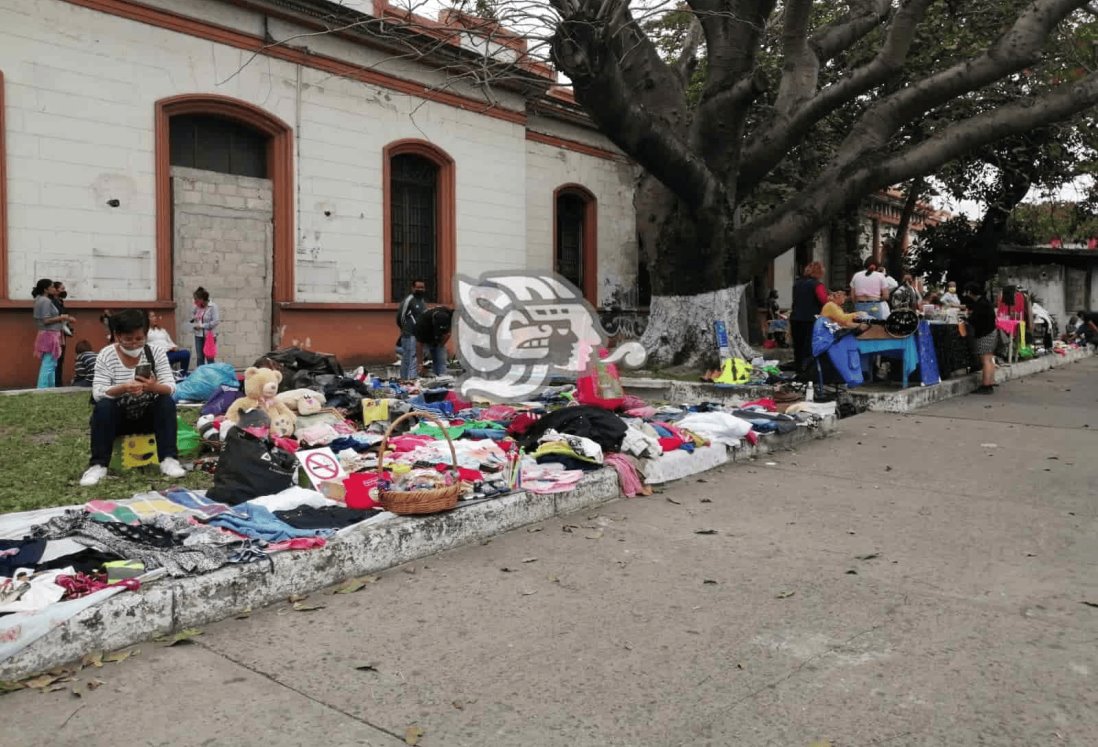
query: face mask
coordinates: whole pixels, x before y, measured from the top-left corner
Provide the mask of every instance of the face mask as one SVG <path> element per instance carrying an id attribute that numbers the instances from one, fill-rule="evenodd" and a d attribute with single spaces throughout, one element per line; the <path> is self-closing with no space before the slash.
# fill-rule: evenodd
<path id="1" fill-rule="evenodd" d="M 414 289 L 413 294 L 416 298 L 421 298 L 425 295 L 425 291 L 423 290 L 415 290 Z"/>
<path id="2" fill-rule="evenodd" d="M 144 348 L 140 347 L 135 349 L 127 349 L 120 346 L 120 350 L 126 355 L 131 358 L 138 358 L 142 353 Z"/>

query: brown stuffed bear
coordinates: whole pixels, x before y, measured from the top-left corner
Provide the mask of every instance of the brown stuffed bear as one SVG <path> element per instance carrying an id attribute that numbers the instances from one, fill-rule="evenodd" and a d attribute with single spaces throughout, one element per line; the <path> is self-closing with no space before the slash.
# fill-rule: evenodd
<path id="1" fill-rule="evenodd" d="M 278 388 L 283 376 L 279 371 L 250 367 L 245 371 L 244 386 L 245 396 L 236 400 L 226 412 L 227 419 L 238 424 L 240 413 L 257 408 L 266 413 L 271 423 L 271 434 L 278 436 L 291 436 L 295 429 L 296 417 L 291 409 L 277 399 Z"/>

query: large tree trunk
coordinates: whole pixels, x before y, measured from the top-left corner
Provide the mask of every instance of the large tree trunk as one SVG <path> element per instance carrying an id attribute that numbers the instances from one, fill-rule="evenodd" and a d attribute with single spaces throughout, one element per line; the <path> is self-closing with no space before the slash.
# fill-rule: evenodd
<path id="1" fill-rule="evenodd" d="M 756 355 L 744 338 L 740 328 L 740 311 L 746 284 L 693 295 L 654 295 L 650 307 L 650 314 L 647 327 L 640 341 L 648 356 L 646 368 L 659 368 L 674 366 L 698 369 L 715 367 L 719 364 L 715 322 L 723 321 L 728 331 L 731 355 L 749 360 Z"/>
<path id="2" fill-rule="evenodd" d="M 754 354 L 742 333 L 740 319 L 746 286 L 735 283 L 737 268 L 747 269 L 748 263 L 739 261 L 745 254 L 729 247 L 732 222 L 731 214 L 702 216 L 684 206 L 667 189 L 648 176 L 639 183 L 635 200 L 641 249 L 650 269 L 652 293 L 647 327 L 640 341 L 648 355 L 648 367 L 678 366 L 691 368 L 714 367 L 719 363 L 714 323 L 719 320 L 726 324 L 732 355 L 750 359 Z"/>

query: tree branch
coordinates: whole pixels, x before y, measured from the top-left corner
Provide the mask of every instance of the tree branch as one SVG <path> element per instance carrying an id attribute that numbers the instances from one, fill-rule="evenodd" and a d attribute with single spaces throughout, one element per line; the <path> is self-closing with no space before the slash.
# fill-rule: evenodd
<path id="1" fill-rule="evenodd" d="M 1040 96 L 1019 100 L 948 126 L 922 142 L 881 160 L 869 160 L 849 169 L 835 164 L 823 173 L 805 190 L 766 216 L 745 226 L 736 233 L 739 242 L 758 247 L 764 259 L 776 257 L 796 243 L 810 237 L 817 227 L 839 212 L 853 199 L 890 185 L 932 173 L 947 162 L 983 145 L 1067 118 L 1098 104 L 1098 73 L 1093 73 L 1080 81 Z"/>
<path id="2" fill-rule="evenodd" d="M 697 53 L 704 38 L 704 31 L 696 16 L 694 16 L 687 32 L 682 51 L 675 65 L 675 69 L 684 86 L 688 85 L 698 63 Z"/>
<path id="3" fill-rule="evenodd" d="M 749 194 L 775 166 L 783 160 L 791 148 L 805 136 L 816 123 L 845 104 L 884 82 L 901 68 L 908 55 L 918 26 L 933 0 L 909 0 L 896 15 L 881 49 L 871 62 L 857 69 L 848 77 L 824 89 L 788 116 L 775 116 L 760 132 L 757 138 L 744 154 L 737 193 Z"/>
<path id="4" fill-rule="evenodd" d="M 822 63 L 829 60 L 837 54 L 847 49 L 875 28 L 891 12 L 891 3 L 887 0 L 855 0 L 851 4 L 851 12 L 835 23 L 828 26 L 812 37 L 810 44 L 815 49 L 818 60 Z"/>
<path id="5" fill-rule="evenodd" d="M 818 77 L 819 61 L 808 43 L 808 27 L 813 5 L 812 0 L 790 0 L 785 6 L 783 30 L 783 72 L 774 108 L 778 116 L 786 116 L 802 101 L 815 93 Z"/>

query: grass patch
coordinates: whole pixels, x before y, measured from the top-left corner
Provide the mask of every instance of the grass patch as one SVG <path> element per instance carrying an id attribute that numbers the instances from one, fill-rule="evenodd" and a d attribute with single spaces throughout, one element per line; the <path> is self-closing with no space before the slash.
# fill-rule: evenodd
<path id="1" fill-rule="evenodd" d="M 204 490 L 212 485 L 212 476 L 205 473 L 190 473 L 179 481 L 161 476 L 156 466 L 110 474 L 98 486 L 81 488 L 77 483 L 87 466 L 90 454 L 89 421 L 91 409 L 88 393 L 29 393 L 0 397 L 0 513 L 83 503 L 89 500 L 128 498 L 136 493 L 179 485 Z M 197 408 L 180 409 L 180 418 L 193 425 L 199 414 Z"/>

